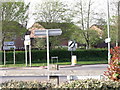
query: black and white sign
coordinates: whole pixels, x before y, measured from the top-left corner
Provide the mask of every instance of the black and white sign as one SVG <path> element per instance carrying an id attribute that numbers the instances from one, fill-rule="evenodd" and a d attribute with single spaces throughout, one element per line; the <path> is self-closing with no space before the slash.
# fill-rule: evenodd
<path id="1" fill-rule="evenodd" d="M 77 47 L 77 43 L 76 42 L 71 40 L 72 41 L 68 41 L 68 51 L 75 51 Z"/>

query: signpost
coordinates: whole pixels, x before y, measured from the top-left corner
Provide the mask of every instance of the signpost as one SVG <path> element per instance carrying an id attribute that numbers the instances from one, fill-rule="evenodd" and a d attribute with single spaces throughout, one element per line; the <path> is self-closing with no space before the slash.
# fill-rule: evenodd
<path id="1" fill-rule="evenodd" d="M 71 57 L 72 65 L 75 65 L 76 63 L 76 57 L 77 56 L 73 55 L 73 51 L 75 51 L 77 47 L 77 43 L 75 41 L 71 40 L 69 41 L 68 42 L 68 51 L 71 51 Z"/>
<path id="2" fill-rule="evenodd" d="M 49 36 L 54 36 L 61 35 L 62 34 L 62 30 L 60 29 L 47 29 L 43 30 L 35 30 L 35 34 L 34 32 L 35 36 L 46 36 L 47 40 L 47 67 L 49 71 L 49 60 L 50 62 L 49 57 Z"/>
<path id="3" fill-rule="evenodd" d="M 15 65 L 15 51 L 16 47 L 14 45 L 14 41 L 7 41 L 9 42 L 4 42 L 3 51 L 4 49 L 4 66 L 6 63 L 6 55 L 5 51 L 8 50 L 13 50 L 13 54 L 14 60 L 13 59 Z"/>
<path id="4" fill-rule="evenodd" d="M 74 41 L 70 40 L 69 42 L 68 40 L 68 51 L 75 51 L 77 47 L 77 43 Z"/>
<path id="5" fill-rule="evenodd" d="M 25 35 L 25 39 L 24 43 L 25 47 L 25 62 L 27 67 L 27 58 L 28 60 L 27 55 L 27 46 L 29 46 L 29 62 L 31 67 L 31 46 L 30 39 L 30 35 Z"/>

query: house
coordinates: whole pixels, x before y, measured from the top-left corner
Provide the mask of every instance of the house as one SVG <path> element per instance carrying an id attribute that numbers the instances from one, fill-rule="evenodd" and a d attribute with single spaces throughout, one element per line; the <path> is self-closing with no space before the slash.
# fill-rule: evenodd
<path id="1" fill-rule="evenodd" d="M 45 28 L 41 25 L 39 23 L 35 23 L 32 25 L 33 26 L 29 28 L 30 34 L 30 38 L 46 38 L 46 36 L 35 36 L 34 33 L 35 35 L 35 30 L 45 30 Z"/>
<path id="2" fill-rule="evenodd" d="M 24 50 L 24 39 L 20 37 L 16 37 L 18 38 L 14 39 L 14 43 L 16 48 L 16 50 Z"/>
<path id="3" fill-rule="evenodd" d="M 104 33 L 103 29 L 104 30 L 105 29 L 100 26 L 95 24 L 91 26 L 90 29 L 93 30 L 97 31 L 100 38 L 102 38 L 102 37 Z"/>

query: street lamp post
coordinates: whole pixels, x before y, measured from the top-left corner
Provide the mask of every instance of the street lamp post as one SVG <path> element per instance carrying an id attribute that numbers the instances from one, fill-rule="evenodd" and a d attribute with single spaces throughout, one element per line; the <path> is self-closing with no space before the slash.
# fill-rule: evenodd
<path id="1" fill-rule="evenodd" d="M 118 45 L 116 46 L 120 46 L 120 37 L 119 39 L 120 35 L 120 0 L 118 3 L 118 30 L 117 34 L 118 32 L 117 39 Z"/>
<path id="2" fill-rule="evenodd" d="M 109 19 L 110 15 L 109 10 L 109 0 L 107 0 L 107 27 L 108 39 L 108 65 L 110 62 L 110 57 L 111 59 L 110 54 L 110 23 Z"/>

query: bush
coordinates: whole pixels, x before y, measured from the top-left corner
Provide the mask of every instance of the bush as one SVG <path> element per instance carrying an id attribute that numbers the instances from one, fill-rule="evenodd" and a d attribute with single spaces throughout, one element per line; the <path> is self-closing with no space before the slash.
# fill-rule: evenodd
<path id="1" fill-rule="evenodd" d="M 31 82 L 33 81 L 12 81 L 14 80 L 6 82 L 5 82 L 1 84 L 0 85 L 2 89 L 16 88 L 19 89 L 19 88 L 23 90 L 25 88 L 31 89 L 34 88 L 38 88 L 43 90 L 47 90 L 46 89 L 54 87 L 54 85 L 50 83 L 46 82 L 43 83 L 35 81 Z"/>
<path id="2" fill-rule="evenodd" d="M 104 73 L 108 78 L 113 80 L 116 81 L 120 81 L 120 47 L 114 47 L 114 49 L 111 49 L 111 53 L 112 57 L 109 64 L 108 71 L 104 71 L 106 72 Z"/>
<path id="3" fill-rule="evenodd" d="M 73 55 L 76 55 L 77 57 L 77 61 L 100 61 L 100 60 L 102 61 L 107 60 L 107 50 L 103 50 L 97 49 L 95 50 L 81 50 L 73 51 Z M 51 57 L 56 56 L 58 56 L 59 62 L 70 62 L 71 60 L 71 52 L 66 50 L 50 50 L 50 60 L 51 58 Z M 46 60 L 46 55 L 47 57 L 46 52 L 46 50 L 32 50 L 32 63 L 44 63 L 48 62 Z M 23 51 L 16 51 L 16 62 L 17 64 L 21 63 L 25 63 L 25 52 Z M 13 63 L 13 53 L 12 51 L 8 51 L 7 53 L 6 51 L 6 56 L 7 58 L 6 57 L 7 64 L 12 63 Z"/>
<path id="4" fill-rule="evenodd" d="M 117 90 L 119 90 L 120 88 L 120 82 L 106 81 L 94 79 L 89 79 L 85 80 L 79 80 L 73 81 L 69 83 L 70 82 L 67 82 L 57 87 L 58 88 L 62 89 L 63 90 L 74 90 L 75 89 L 76 90 L 78 88 L 81 90 L 89 89 L 90 90 L 97 90 L 95 89 L 102 90 L 114 90 L 112 89 Z"/>
<path id="5" fill-rule="evenodd" d="M 107 81 L 94 79 L 87 79 L 83 80 L 79 80 L 68 82 L 66 82 L 58 86 L 56 86 L 53 84 L 46 82 L 43 83 L 34 81 L 33 82 L 31 81 L 10 81 L 2 83 L 0 85 L 2 89 L 2 90 L 6 89 L 6 90 L 10 88 L 15 88 L 23 90 L 26 88 L 33 90 L 33 88 L 37 88 L 35 90 L 37 89 L 42 90 L 57 90 L 55 89 L 60 90 L 78 90 L 76 89 L 81 90 L 86 90 L 84 89 L 91 90 L 120 90 L 120 82 Z"/>

